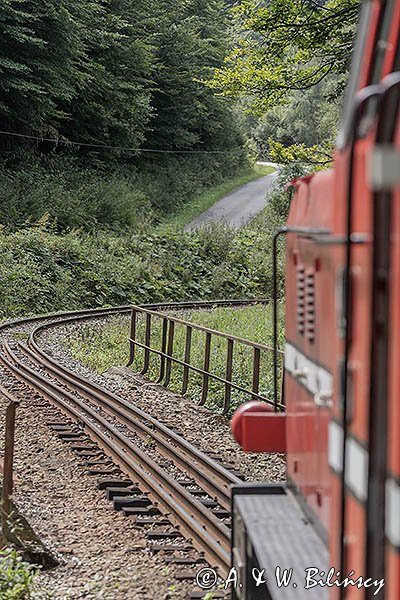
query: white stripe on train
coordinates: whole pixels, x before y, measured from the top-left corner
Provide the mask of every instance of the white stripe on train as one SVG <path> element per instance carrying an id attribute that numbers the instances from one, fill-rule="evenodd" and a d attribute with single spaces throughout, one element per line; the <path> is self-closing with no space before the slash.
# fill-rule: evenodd
<path id="1" fill-rule="evenodd" d="M 286 341 L 285 348 L 285 370 L 301 382 L 301 383 L 310 393 L 314 395 L 321 391 L 329 395 L 332 392 L 333 380 L 332 374 L 328 371 L 314 362 L 291 344 Z"/>
<path id="2" fill-rule="evenodd" d="M 388 539 L 392 545 L 398 548 L 400 547 L 400 487 L 399 482 L 391 478 L 386 481 L 386 516 L 385 531 Z"/>
<path id="3" fill-rule="evenodd" d="M 319 392 L 332 393 L 333 379 L 331 373 L 314 362 L 288 342 L 285 345 L 285 370 L 298 380 L 313 396 Z M 368 494 L 368 475 L 369 457 L 368 450 L 352 437 L 348 436 L 346 442 L 346 458 L 345 481 L 348 488 L 360 502 L 366 502 Z M 390 477 L 386 483 L 386 520 L 385 531 L 387 539 L 396 547 L 400 547 L 400 484 Z M 336 474 L 341 475 L 343 470 L 343 438 L 344 432 L 341 425 L 332 420 L 329 424 L 328 435 L 328 463 Z"/>
<path id="4" fill-rule="evenodd" d="M 345 477 L 347 486 L 360 502 L 366 502 L 368 491 L 368 451 L 358 442 L 354 438 L 348 437 L 346 444 L 346 473 Z M 392 478 L 388 478 L 386 482 L 385 530 L 386 536 L 390 543 L 396 548 L 400 548 L 400 486 L 399 482 Z M 329 425 L 328 448 L 328 461 L 330 466 L 336 474 L 341 475 L 343 463 L 343 429 L 337 422 L 331 421 Z"/>

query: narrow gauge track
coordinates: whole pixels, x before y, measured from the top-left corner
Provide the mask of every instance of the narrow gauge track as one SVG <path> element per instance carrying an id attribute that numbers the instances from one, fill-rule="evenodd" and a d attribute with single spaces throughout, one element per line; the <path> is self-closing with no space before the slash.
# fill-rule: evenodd
<path id="1" fill-rule="evenodd" d="M 200 551 L 211 565 L 219 567 L 222 573 L 227 573 L 230 563 L 230 530 L 225 520 L 218 517 L 216 512 L 208 508 L 181 483 L 179 479 L 175 479 L 148 453 L 132 440 L 132 432 L 143 441 L 151 439 L 157 453 L 177 467 L 181 473 L 192 480 L 223 509 L 218 511 L 226 516 L 230 510 L 230 486 L 241 480 L 208 456 L 198 450 L 173 431 L 123 398 L 61 365 L 41 348 L 38 341 L 40 334 L 51 328 L 130 312 L 130 305 L 116 308 L 53 314 L 7 322 L 0 325 L 0 363 L 17 379 L 47 399 L 72 420 L 80 425 L 84 431 L 125 474 L 146 493 L 155 505 L 168 516 L 169 521 Z M 194 309 L 228 305 L 242 306 L 256 301 L 230 301 L 145 305 L 152 309 Z M 15 332 L 20 333 L 21 327 L 27 338 L 25 342 L 15 339 Z"/>

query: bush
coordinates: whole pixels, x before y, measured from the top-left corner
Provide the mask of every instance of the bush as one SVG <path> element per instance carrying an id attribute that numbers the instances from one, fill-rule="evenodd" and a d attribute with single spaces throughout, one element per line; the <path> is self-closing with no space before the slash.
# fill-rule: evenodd
<path id="1" fill-rule="evenodd" d="M 0 229 L 0 290 L 0 316 L 7 317 L 62 310 L 70 310 L 120 304 L 221 298 L 270 297 L 272 292 L 271 251 L 271 232 L 280 220 L 270 207 L 266 212 L 255 219 L 252 226 L 234 233 L 227 227 L 217 226 L 191 233 L 171 229 L 160 233 L 140 233 L 120 235 L 103 232 L 92 234 L 74 231 L 61 235 L 45 219 L 36 226 L 10 233 Z"/>
<path id="2" fill-rule="evenodd" d="M 38 572 L 38 568 L 31 565 L 23 561 L 21 557 L 15 550 L 10 549 L 0 550 L 0 598 L 3 600 L 25 600 L 29 598 L 39 598 L 38 594 L 33 591 L 34 579 Z"/>
<path id="3" fill-rule="evenodd" d="M 36 222 L 48 214 L 49 221 L 54 221 L 58 231 L 66 231 L 76 228 L 92 231 L 99 229 L 132 230 L 141 231 L 154 220 L 179 209 L 182 205 L 199 195 L 207 188 L 218 184 L 244 170 L 248 165 L 242 150 L 224 155 L 205 155 L 152 158 L 110 167 L 106 169 L 104 165 L 93 163 L 84 165 L 72 156 L 51 156 L 11 161 L 0 166 L 0 223 L 14 230 Z"/>

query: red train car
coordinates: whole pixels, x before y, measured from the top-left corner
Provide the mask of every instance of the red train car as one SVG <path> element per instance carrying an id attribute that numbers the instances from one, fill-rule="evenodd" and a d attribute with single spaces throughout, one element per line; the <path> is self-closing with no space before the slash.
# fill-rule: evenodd
<path id="1" fill-rule="evenodd" d="M 400 599 L 400 173 L 400 0 L 365 0 L 362 5 L 358 36 L 333 169 L 297 181 L 286 228 L 276 234 L 286 236 L 286 334 L 284 380 L 285 413 L 276 414 L 245 404 L 234 417 L 233 428 L 245 450 L 280 451 L 287 452 L 287 483 L 283 485 L 239 485 L 232 493 L 233 524 L 232 563 L 239 575 L 233 597 L 238 600 L 279 599 Z"/>

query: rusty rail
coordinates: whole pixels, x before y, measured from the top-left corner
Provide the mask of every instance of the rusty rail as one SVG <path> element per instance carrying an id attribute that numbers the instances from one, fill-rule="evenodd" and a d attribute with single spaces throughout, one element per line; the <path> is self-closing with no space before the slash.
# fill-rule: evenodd
<path id="1" fill-rule="evenodd" d="M 137 347 L 143 349 L 143 365 L 141 371 L 142 376 L 149 371 L 151 353 L 158 356 L 160 361 L 159 368 L 159 373 L 156 381 L 166 387 L 170 384 L 173 364 L 179 365 L 182 369 L 182 383 L 180 393 L 186 395 L 189 385 L 190 371 L 201 376 L 201 397 L 198 405 L 204 405 L 208 397 L 210 379 L 220 383 L 223 389 L 223 414 L 230 412 L 232 389 L 240 392 L 250 399 L 264 401 L 274 406 L 275 411 L 284 410 L 285 406 L 276 399 L 272 400 L 260 394 L 260 367 L 262 353 L 274 354 L 274 348 L 233 335 L 218 331 L 162 312 L 139 306 L 132 306 L 131 323 L 129 342 L 130 347 L 127 367 L 134 363 Z M 233 365 L 235 348 L 239 345 L 252 348 L 252 378 L 251 389 L 247 389 L 233 381 Z M 222 377 L 211 371 L 212 357 L 212 343 L 216 338 L 226 344 L 224 370 L 226 374 Z M 192 339 L 193 331 L 198 331 L 204 334 L 204 346 L 202 367 L 195 366 L 191 361 Z M 183 357 L 176 357 L 175 348 L 176 330 L 179 326 L 185 328 L 185 340 Z M 151 345 L 153 327 L 156 320 L 161 321 L 161 339 L 158 348 Z M 144 320 L 144 332 L 143 341 L 138 340 L 138 319 L 140 314 Z M 279 356 L 284 354 L 280 351 L 276 351 Z"/>
<path id="2" fill-rule="evenodd" d="M 14 377 L 45 397 L 84 429 L 85 433 L 101 447 L 133 482 L 139 484 L 143 492 L 165 512 L 173 525 L 202 552 L 211 565 L 219 567 L 225 575 L 230 567 L 230 528 L 213 511 L 208 509 L 177 480 L 171 480 L 171 476 L 116 425 L 108 419 L 107 414 L 137 434 L 144 441 L 151 435 L 160 456 L 172 461 L 180 471 L 190 473 L 190 478 L 227 511 L 230 506 L 230 486 L 237 483 L 238 478 L 162 424 L 127 401 L 62 366 L 39 347 L 36 337 L 49 328 L 116 314 L 130 314 L 132 307 L 111 308 L 43 316 L 0 324 L 0 362 Z M 260 393 L 260 363 L 263 351 L 271 351 L 268 347 L 202 327 L 155 311 L 162 310 L 209 308 L 220 305 L 243 305 L 251 302 L 235 302 L 186 303 L 182 305 L 155 305 L 132 308 L 144 310 L 145 338 L 148 364 L 153 353 L 151 346 L 155 315 L 161 319 L 161 328 L 159 358 L 162 364 L 161 381 L 170 381 L 175 361 L 174 348 L 181 326 L 185 327 L 183 361 L 179 361 L 183 368 L 182 390 L 189 387 L 191 370 L 196 371 L 191 364 L 192 338 L 198 328 L 205 337 L 204 369 L 197 369 L 203 383 L 204 401 L 207 397 L 208 384 L 212 378 L 217 379 L 225 390 L 225 397 L 229 403 L 232 389 L 244 389 L 232 383 L 235 349 L 240 342 L 252 348 L 253 359 L 251 395 L 263 399 Z M 213 342 L 216 335 L 227 347 L 223 378 L 208 371 L 213 358 Z M 28 323 L 32 325 L 27 345 L 12 338 L 8 340 L 4 333 L 16 326 Z"/>

